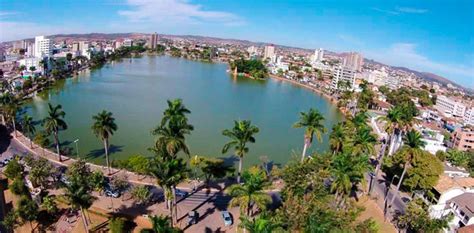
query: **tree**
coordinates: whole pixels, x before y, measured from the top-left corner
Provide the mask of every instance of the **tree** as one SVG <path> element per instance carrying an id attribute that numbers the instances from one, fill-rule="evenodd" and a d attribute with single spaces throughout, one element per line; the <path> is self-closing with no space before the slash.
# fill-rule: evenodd
<path id="1" fill-rule="evenodd" d="M 300 120 L 293 125 L 293 127 L 298 128 L 305 128 L 304 145 L 301 162 L 303 162 L 305 157 L 307 148 L 311 145 L 315 133 L 317 140 L 321 142 L 322 138 L 322 134 L 326 132 L 326 129 L 323 124 L 324 118 L 318 110 L 311 108 L 308 112 L 300 112 Z"/>
<path id="2" fill-rule="evenodd" d="M 128 160 L 128 165 L 131 170 L 132 171 L 138 174 L 144 175 L 148 174 L 150 160 L 146 157 L 142 155 L 132 155 Z"/>
<path id="3" fill-rule="evenodd" d="M 47 213 L 51 215 L 55 215 L 58 211 L 57 204 L 54 196 L 47 196 L 45 197 L 44 197 L 41 205 L 43 209 L 45 209 Z"/>
<path id="4" fill-rule="evenodd" d="M 345 133 L 344 128 L 342 123 L 338 123 L 333 126 L 332 131 L 330 135 L 329 140 L 330 147 L 334 154 L 342 151 L 343 145 L 346 139 L 345 137 Z"/>
<path id="5" fill-rule="evenodd" d="M 33 229 L 32 222 L 37 219 L 38 215 L 38 207 L 34 201 L 29 198 L 25 196 L 21 197 L 18 203 L 18 207 L 17 212 L 18 210 L 18 216 L 24 221 L 29 222 L 31 229 Z"/>
<path id="6" fill-rule="evenodd" d="M 244 229 L 248 230 L 251 233 L 270 233 L 274 232 L 278 230 L 282 230 L 282 226 L 283 224 L 276 220 L 271 218 L 266 212 L 265 212 L 254 218 L 253 219 L 245 216 L 241 216 L 240 218 L 241 222 L 239 226 Z"/>
<path id="7" fill-rule="evenodd" d="M 261 170 L 257 169 L 253 171 L 250 170 L 243 173 L 243 177 L 245 181 L 243 184 L 235 184 L 229 187 L 227 192 L 232 198 L 229 204 L 230 207 L 240 206 L 240 210 L 242 214 L 245 213 L 249 217 L 251 216 L 252 210 L 255 205 L 260 210 L 265 210 L 268 204 L 271 203 L 271 199 L 269 195 L 265 192 L 263 190 L 268 184 L 265 173 Z"/>
<path id="8" fill-rule="evenodd" d="M 466 168 L 468 167 L 469 159 L 469 154 L 466 152 L 460 151 L 455 149 L 451 149 L 447 151 L 446 156 L 446 160 L 450 162 L 452 164 L 456 166 L 458 166 Z"/>
<path id="9" fill-rule="evenodd" d="M 151 193 L 147 187 L 142 185 L 136 185 L 138 186 L 134 186 L 131 191 L 131 194 L 134 200 L 138 202 L 141 205 L 146 203 L 151 196 Z"/>
<path id="10" fill-rule="evenodd" d="M 8 92 L 3 94 L 0 98 L 0 103 L 2 107 L 2 112 L 8 116 L 11 120 L 13 129 L 16 136 L 16 118 L 17 114 L 20 104 L 19 100 L 14 96 L 10 93 Z"/>
<path id="11" fill-rule="evenodd" d="M 19 226 L 20 224 L 18 218 L 19 217 L 17 211 L 16 212 L 13 208 L 4 218 L 0 223 L 2 225 L 8 230 L 13 232 L 15 228 Z"/>
<path id="12" fill-rule="evenodd" d="M 90 180 L 90 184 L 93 190 L 94 190 L 100 193 L 98 194 L 101 194 L 105 187 L 106 183 L 106 179 L 102 172 L 100 171 L 94 171 L 91 175 Z"/>
<path id="13" fill-rule="evenodd" d="M 255 143 L 255 139 L 254 134 L 257 134 L 259 132 L 259 128 L 251 124 L 251 121 L 247 120 L 242 121 L 234 121 L 234 127 L 231 129 L 226 129 L 221 133 L 225 136 L 231 139 L 230 141 L 225 144 L 222 150 L 222 153 L 227 153 L 232 146 L 235 152 L 235 153 L 239 158 L 239 167 L 238 171 L 237 182 L 240 183 L 240 178 L 242 170 L 243 161 L 243 157 L 248 153 L 249 149 L 247 146 L 247 143 Z"/>
<path id="14" fill-rule="evenodd" d="M 7 165 L 4 171 L 5 176 L 9 179 L 12 180 L 16 178 L 23 178 L 23 176 L 24 168 L 22 164 L 20 164 L 17 158 L 18 157 L 14 157 Z"/>
<path id="15" fill-rule="evenodd" d="M 406 135 L 404 139 L 403 139 L 405 144 L 403 150 L 399 152 L 404 161 L 403 166 L 403 170 L 398 182 L 396 190 L 397 194 L 402 183 L 405 176 L 407 170 L 411 164 L 411 162 L 423 152 L 421 149 L 425 144 L 425 142 L 421 140 L 422 137 L 420 133 L 414 130 L 410 130 Z M 393 195 L 392 199 L 389 205 L 390 206 L 392 205 L 394 200 L 395 200 L 396 195 Z"/>
<path id="16" fill-rule="evenodd" d="M 393 154 L 393 150 L 396 142 L 396 139 L 397 131 L 402 124 L 403 119 L 402 118 L 402 114 L 401 110 L 397 107 L 392 107 L 388 112 L 386 116 L 385 117 L 381 117 L 380 119 L 386 122 L 385 129 L 385 130 L 389 135 L 389 149 L 388 154 L 391 155 Z"/>
<path id="17" fill-rule="evenodd" d="M 224 160 L 220 159 L 206 158 L 204 158 L 202 162 L 201 170 L 205 177 L 205 181 L 208 186 L 210 184 L 209 183 L 212 178 L 217 179 L 225 177 L 227 174 L 234 171 L 234 168 L 230 165 L 225 164 Z"/>
<path id="18" fill-rule="evenodd" d="M 62 160 L 60 152 L 59 131 L 62 130 L 66 130 L 68 127 L 65 121 L 64 120 L 65 113 L 62 109 L 62 105 L 57 105 L 53 107 L 49 102 L 48 104 L 49 109 L 48 111 L 48 115 L 43 121 L 43 125 L 48 134 L 53 134 L 59 161 L 61 162 Z"/>
<path id="19" fill-rule="evenodd" d="M 14 194 L 20 196 L 28 194 L 29 191 L 22 177 L 16 177 L 13 181 L 9 188 L 10 188 L 10 191 Z"/>
<path id="20" fill-rule="evenodd" d="M 156 216 L 151 216 L 149 217 L 152 224 L 152 228 L 154 232 L 159 233 L 177 233 L 182 232 L 181 230 L 177 228 L 173 228 L 172 224 L 167 216 L 158 216 L 154 215 Z"/>
<path id="21" fill-rule="evenodd" d="M 81 214 L 84 225 L 86 232 L 88 229 L 88 224 L 87 220 L 85 216 L 85 212 L 92 204 L 95 198 L 91 195 L 92 189 L 89 179 L 92 173 L 86 163 L 82 160 L 78 160 L 71 165 L 68 170 L 66 175 L 69 182 L 65 187 L 65 196 L 68 201 L 73 209 L 81 211 Z"/>
<path id="22" fill-rule="evenodd" d="M 123 218 L 118 217 L 114 217 L 110 219 L 109 227 L 109 231 L 112 233 L 123 233 L 125 230 L 125 219 Z"/>
<path id="23" fill-rule="evenodd" d="M 33 123 L 33 121 L 32 117 L 28 115 L 24 115 L 22 122 L 22 126 L 23 130 L 30 138 L 30 148 L 33 148 L 32 141 L 33 143 L 33 138 L 36 131 L 36 129 Z"/>
<path id="24" fill-rule="evenodd" d="M 108 112 L 104 110 L 103 111 L 92 117 L 94 121 L 92 128 L 94 134 L 102 140 L 104 144 L 104 147 L 108 172 L 109 176 L 111 174 L 110 167 L 108 151 L 109 147 L 109 137 L 113 135 L 113 134 L 117 129 L 118 128 L 115 122 L 115 118 L 113 117 L 111 112 Z"/>
<path id="25" fill-rule="evenodd" d="M 377 143 L 377 140 L 370 129 L 366 128 L 360 128 L 362 129 L 358 129 L 356 134 L 353 138 L 349 139 L 349 143 L 350 143 L 352 147 L 352 151 L 354 155 L 362 154 L 373 155 L 375 151 L 374 145 Z"/>
<path id="26" fill-rule="evenodd" d="M 452 217 L 450 216 L 444 217 L 440 219 L 431 218 L 428 211 L 428 207 L 425 205 L 421 199 L 415 199 L 410 202 L 407 207 L 404 214 L 399 216 L 396 220 L 397 224 L 400 228 L 409 230 L 415 232 L 441 232 L 449 227 L 449 223 Z"/>
<path id="27" fill-rule="evenodd" d="M 30 163 L 30 164 L 27 165 L 31 168 L 29 172 L 29 177 L 32 183 L 35 187 L 37 186 L 46 187 L 48 182 L 49 177 L 51 177 L 53 169 L 53 167 L 47 159 L 41 158 L 38 159 L 32 159 Z"/>

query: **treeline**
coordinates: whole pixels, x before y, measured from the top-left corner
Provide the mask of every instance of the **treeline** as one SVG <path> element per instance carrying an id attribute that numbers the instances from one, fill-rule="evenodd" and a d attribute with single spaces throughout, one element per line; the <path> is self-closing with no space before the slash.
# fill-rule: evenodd
<path id="1" fill-rule="evenodd" d="M 267 78 L 268 74 L 268 70 L 267 69 L 261 60 L 251 60 L 239 59 L 230 63 L 231 68 L 233 71 L 236 67 L 237 68 L 237 72 L 247 74 L 257 79 L 263 79 Z"/>

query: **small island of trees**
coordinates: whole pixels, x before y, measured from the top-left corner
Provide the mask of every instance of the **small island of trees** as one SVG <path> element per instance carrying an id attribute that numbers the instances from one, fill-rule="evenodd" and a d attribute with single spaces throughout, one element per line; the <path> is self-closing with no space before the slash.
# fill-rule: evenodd
<path id="1" fill-rule="evenodd" d="M 242 73 L 256 79 L 265 79 L 268 75 L 268 71 L 267 69 L 261 60 L 249 60 L 239 59 L 229 63 L 232 70 L 238 69 L 237 70 L 238 73 Z"/>

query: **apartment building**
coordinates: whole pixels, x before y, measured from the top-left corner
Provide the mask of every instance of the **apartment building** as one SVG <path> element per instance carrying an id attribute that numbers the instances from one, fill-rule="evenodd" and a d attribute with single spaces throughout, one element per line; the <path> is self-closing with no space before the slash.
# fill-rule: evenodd
<path id="1" fill-rule="evenodd" d="M 466 108 L 466 106 L 460 101 L 447 97 L 443 95 L 441 95 L 437 97 L 435 108 L 443 114 L 448 117 L 459 117 L 463 118 L 465 114 Z"/>
<path id="2" fill-rule="evenodd" d="M 332 75 L 333 77 L 331 87 L 333 89 L 345 90 L 346 89 L 353 90 L 355 86 L 355 74 L 356 74 L 355 70 L 348 67 L 342 66 L 338 66 L 333 69 Z M 345 84 L 344 86 L 340 85 L 344 83 L 349 85 L 346 88 Z"/>
<path id="3" fill-rule="evenodd" d="M 453 144 L 453 148 L 455 148 L 462 151 L 465 151 L 474 149 L 474 129 L 470 127 L 466 127 L 462 128 L 458 128 L 454 131 L 452 139 Z"/>
<path id="4" fill-rule="evenodd" d="M 37 36 L 35 37 L 34 56 L 38 58 L 42 58 L 46 56 L 50 56 L 52 55 L 53 47 L 53 41 L 43 36 Z"/>

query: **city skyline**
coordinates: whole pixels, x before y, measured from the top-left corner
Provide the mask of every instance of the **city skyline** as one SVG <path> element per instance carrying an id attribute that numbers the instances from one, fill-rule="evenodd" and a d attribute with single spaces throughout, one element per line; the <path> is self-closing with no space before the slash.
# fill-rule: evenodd
<path id="1" fill-rule="evenodd" d="M 365 1 L 355 3 L 350 1 L 336 2 L 278 1 L 268 5 L 262 2 L 200 1 L 165 0 L 161 1 L 130 0 L 126 1 L 96 1 L 64 2 L 51 0 L 46 2 L 0 0 L 0 42 L 31 37 L 42 34 L 105 32 L 138 32 L 151 33 L 156 31 L 161 34 L 186 34 L 251 40 L 312 49 L 321 47 L 331 51 L 342 52 L 354 51 L 361 52 L 365 58 L 372 59 L 394 66 L 402 66 L 420 71 L 431 72 L 445 77 L 469 88 L 474 88 L 474 44 L 472 27 L 474 23 L 474 2 L 460 1 L 455 5 L 440 1 L 423 2 L 419 1 L 412 1 L 376 3 Z"/>

